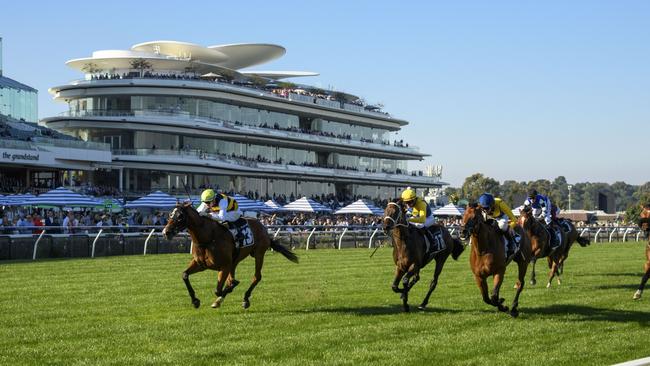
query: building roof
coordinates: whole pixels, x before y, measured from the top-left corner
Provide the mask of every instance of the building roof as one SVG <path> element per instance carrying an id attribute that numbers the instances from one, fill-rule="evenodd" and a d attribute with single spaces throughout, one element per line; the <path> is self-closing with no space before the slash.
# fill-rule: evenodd
<path id="1" fill-rule="evenodd" d="M 0 76 L 0 87 L 5 88 L 10 88 L 17 89 L 25 91 L 37 93 L 37 89 L 35 89 L 27 85 L 21 83 L 10 78 L 4 76 Z"/>

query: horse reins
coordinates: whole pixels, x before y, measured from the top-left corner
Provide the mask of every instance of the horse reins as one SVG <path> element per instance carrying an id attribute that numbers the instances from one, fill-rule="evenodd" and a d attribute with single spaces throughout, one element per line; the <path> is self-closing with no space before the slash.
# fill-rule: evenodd
<path id="1" fill-rule="evenodd" d="M 387 218 L 388 219 L 392 221 L 395 227 L 400 226 L 404 227 L 408 227 L 408 225 L 406 224 L 401 223 L 402 218 L 403 214 L 403 211 L 401 206 L 394 202 L 390 202 L 389 201 L 388 206 L 393 205 L 397 206 L 399 210 L 399 214 L 397 218 L 398 219 L 395 219 L 390 216 L 385 216 L 383 219 L 384 222 Z"/>

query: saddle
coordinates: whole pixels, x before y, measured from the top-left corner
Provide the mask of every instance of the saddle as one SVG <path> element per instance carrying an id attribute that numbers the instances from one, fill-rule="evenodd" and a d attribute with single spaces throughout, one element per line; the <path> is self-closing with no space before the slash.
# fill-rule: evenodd
<path id="1" fill-rule="evenodd" d="M 550 250 L 549 255 L 559 248 L 562 244 L 562 238 L 560 230 L 556 230 L 551 226 L 553 225 L 548 225 L 542 224 L 541 226 L 546 230 L 549 236 L 550 246 Z"/>
<path id="2" fill-rule="evenodd" d="M 249 246 L 254 244 L 254 238 L 251 230 L 246 219 L 240 217 L 239 219 L 233 222 L 229 222 L 228 228 L 234 239 L 236 248 L 240 248 Z"/>
<path id="3" fill-rule="evenodd" d="M 558 222 L 561 228 L 567 233 L 571 232 L 573 228 L 570 220 L 564 219 L 558 219 Z"/>

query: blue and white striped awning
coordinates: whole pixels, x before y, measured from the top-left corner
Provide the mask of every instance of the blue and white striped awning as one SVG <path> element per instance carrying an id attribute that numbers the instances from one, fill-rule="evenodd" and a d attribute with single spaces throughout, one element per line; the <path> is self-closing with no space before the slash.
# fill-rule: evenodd
<path id="1" fill-rule="evenodd" d="M 177 198 L 160 191 L 156 191 L 152 193 L 143 197 L 139 198 L 124 205 L 125 208 L 146 208 L 169 209 L 175 207 L 178 201 Z"/>
<path id="2" fill-rule="evenodd" d="M 378 207 L 373 204 L 362 199 L 359 199 L 351 204 L 344 207 L 333 213 L 338 214 L 363 214 L 380 216 L 383 215 L 384 210 Z"/>
<path id="3" fill-rule="evenodd" d="M 26 194 L 22 194 L 8 195 L 1 198 L 0 199 L 0 204 L 4 206 L 21 206 L 23 205 L 25 200 L 36 197 L 33 195 L 28 193 Z"/>
<path id="4" fill-rule="evenodd" d="M 92 207 L 97 206 L 97 202 L 92 197 L 84 196 L 80 194 L 61 187 L 55 189 L 39 195 L 37 197 L 33 197 L 23 200 L 23 205 L 42 206 L 76 207 Z"/>
<path id="5" fill-rule="evenodd" d="M 438 216 L 463 216 L 463 215 L 465 211 L 464 207 L 456 206 L 452 203 L 450 203 L 438 209 L 433 212 L 433 215 Z"/>
<path id="6" fill-rule="evenodd" d="M 267 200 L 269 201 L 264 202 L 264 205 L 268 207 L 269 207 L 270 211 L 273 212 L 280 211 L 284 211 L 284 208 L 276 202 L 272 200 Z"/>
<path id="7" fill-rule="evenodd" d="M 261 202 L 254 200 L 242 195 L 236 194 L 233 197 L 237 202 L 240 211 L 244 212 L 248 211 L 261 212 L 267 212 L 272 211 Z"/>
<path id="8" fill-rule="evenodd" d="M 288 204 L 282 208 L 287 211 L 304 212 L 331 212 L 331 209 L 328 208 L 319 203 L 305 197 L 299 199 Z"/>

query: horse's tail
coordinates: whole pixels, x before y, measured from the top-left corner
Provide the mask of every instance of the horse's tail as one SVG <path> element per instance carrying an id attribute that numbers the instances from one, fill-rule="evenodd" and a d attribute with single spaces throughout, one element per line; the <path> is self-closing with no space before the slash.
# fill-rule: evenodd
<path id="1" fill-rule="evenodd" d="M 284 256 L 284 257 L 293 262 L 296 263 L 299 261 L 298 256 L 289 249 L 282 245 L 278 243 L 274 240 L 270 239 L 271 243 L 270 246 L 273 250 L 278 252 Z"/>
<path id="2" fill-rule="evenodd" d="M 591 244 L 589 239 L 578 236 L 576 240 L 581 247 L 585 247 L 590 245 Z"/>
<path id="3" fill-rule="evenodd" d="M 457 238 L 452 238 L 453 247 L 452 248 L 452 259 L 457 260 L 465 249 L 465 247 L 461 241 Z"/>

